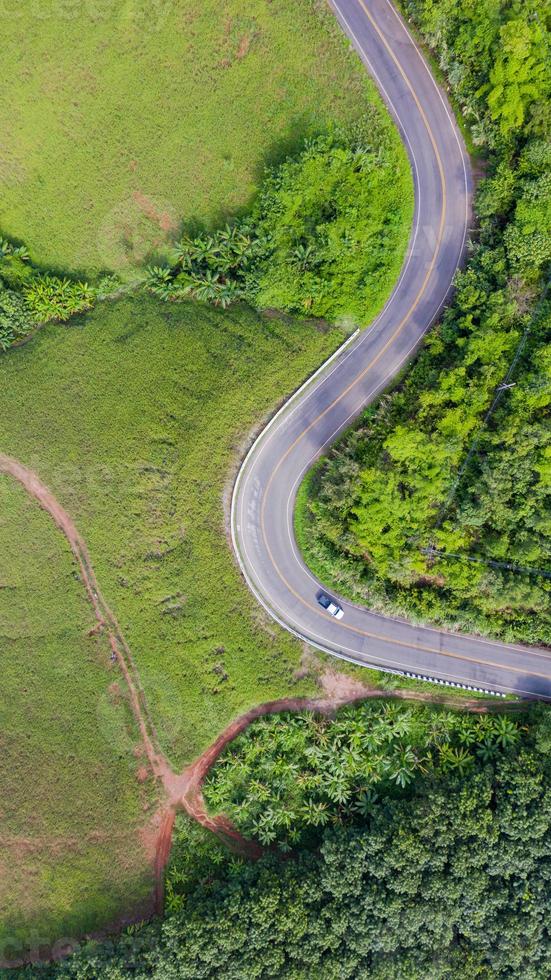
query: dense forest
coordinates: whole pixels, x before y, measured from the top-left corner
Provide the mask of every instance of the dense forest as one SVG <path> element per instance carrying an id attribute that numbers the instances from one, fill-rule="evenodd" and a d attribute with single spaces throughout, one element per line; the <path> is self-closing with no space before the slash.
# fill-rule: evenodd
<path id="1" fill-rule="evenodd" d="M 279 812 L 278 844 L 254 864 L 240 862 L 211 837 L 184 821 L 179 825 L 167 885 L 167 908 L 164 922 L 132 929 L 114 943 L 90 943 L 61 965 L 29 968 L 19 975 L 70 980 L 134 980 L 272 978 L 276 980 L 372 980 L 474 980 L 498 977 L 543 980 L 551 974 L 551 944 L 548 930 L 551 913 L 551 733 L 549 713 L 541 705 L 519 713 L 514 703 L 507 714 L 469 715 L 439 708 L 381 701 L 345 710 L 331 720 L 305 715 L 259 721 L 237 741 L 210 774 L 209 795 L 229 803 L 233 817 L 252 829 L 257 821 L 258 801 L 264 793 L 264 808 Z M 325 793 L 325 820 L 311 819 L 320 791 Z M 326 768 L 342 783 L 341 790 L 322 788 Z M 400 755 L 414 779 L 397 779 Z M 301 845 L 289 848 L 295 830 Z"/>
<path id="2" fill-rule="evenodd" d="M 403 382 L 365 413 L 358 426 L 331 451 L 327 460 L 311 475 L 298 526 L 300 540 L 311 565 L 337 588 L 412 617 L 534 642 L 549 642 L 551 619 L 551 432 L 548 409 L 551 398 L 551 298 L 547 291 L 551 262 L 551 10 L 546 0 L 519 2 L 452 0 L 408 0 L 406 7 L 439 59 L 483 162 L 484 173 L 475 201 L 476 223 L 467 266 L 457 277 L 455 298 Z"/>

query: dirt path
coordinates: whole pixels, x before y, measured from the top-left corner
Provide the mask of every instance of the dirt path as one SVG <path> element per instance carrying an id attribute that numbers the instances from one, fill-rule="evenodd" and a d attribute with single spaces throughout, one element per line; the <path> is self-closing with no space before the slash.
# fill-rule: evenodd
<path id="1" fill-rule="evenodd" d="M 13 458 L 0 452 L 0 472 L 16 479 L 50 516 L 68 541 L 79 568 L 81 577 L 97 623 L 96 630 L 106 631 L 112 651 L 126 682 L 132 709 L 152 772 L 169 796 L 169 813 L 172 809 L 169 787 L 174 778 L 172 769 L 160 747 L 155 727 L 152 721 L 136 667 L 117 620 L 102 594 L 95 576 L 86 546 L 72 519 L 53 494 L 34 472 Z M 157 909 L 161 909 L 164 864 L 160 865 L 159 854 L 168 857 L 170 849 L 166 844 L 168 822 L 163 818 L 157 844 L 157 857 L 155 862 Z M 169 838 L 172 830 L 171 824 Z"/>
<path id="2" fill-rule="evenodd" d="M 79 533 L 72 519 L 55 497 L 34 472 L 12 458 L 0 452 L 0 472 L 14 477 L 52 518 L 54 522 L 66 537 L 79 567 L 82 580 L 100 630 L 107 629 L 111 647 L 123 672 L 130 694 L 134 711 L 150 763 L 156 774 L 160 760 L 162 769 L 162 754 L 159 750 L 156 732 L 148 710 L 144 694 L 130 650 L 123 636 L 118 623 L 102 594 L 95 576 L 84 540 Z"/>
<path id="3" fill-rule="evenodd" d="M 314 698 L 285 698 L 258 705 L 232 721 L 207 749 L 179 774 L 174 771 L 161 748 L 131 652 L 115 617 L 102 594 L 94 573 L 85 543 L 70 516 L 36 474 L 13 458 L 0 453 L 0 472 L 16 479 L 50 516 L 67 539 L 79 567 L 83 583 L 97 622 L 96 630 L 106 630 L 113 653 L 125 679 L 132 709 L 152 772 L 165 795 L 158 811 L 158 829 L 154 847 L 155 907 L 158 913 L 162 913 L 164 892 L 164 871 L 169 858 L 176 811 L 183 810 L 201 825 L 218 836 L 232 850 L 250 859 L 257 859 L 264 851 L 259 844 L 244 837 L 225 815 L 212 815 L 208 813 L 202 790 L 203 783 L 210 769 L 230 742 L 258 718 L 269 714 L 307 710 L 330 716 L 341 707 L 370 698 L 391 698 L 436 703 L 481 713 L 496 708 L 496 702 L 405 690 L 387 692 L 370 688 L 333 668 L 328 669 L 319 677 L 326 697 Z M 523 706 L 517 702 L 499 703 L 499 710 L 517 711 Z"/>
<path id="4" fill-rule="evenodd" d="M 407 690 L 384 691 L 368 687 L 332 669 L 327 669 L 320 679 L 325 692 L 343 691 L 324 698 L 287 698 L 264 703 L 255 707 L 232 721 L 209 747 L 176 778 L 176 801 L 190 817 L 214 833 L 233 850 L 247 857 L 258 858 L 265 850 L 255 842 L 245 838 L 225 815 L 210 815 L 207 810 L 202 790 L 203 783 L 210 770 L 227 746 L 252 723 L 259 718 L 271 714 L 309 710 L 319 714 L 329 716 L 345 706 L 369 699 L 392 699 L 422 702 L 463 709 L 473 713 L 485 713 L 498 707 L 500 712 L 525 710 L 525 706 L 519 702 L 498 703 L 494 700 L 466 699 L 451 695 Z"/>

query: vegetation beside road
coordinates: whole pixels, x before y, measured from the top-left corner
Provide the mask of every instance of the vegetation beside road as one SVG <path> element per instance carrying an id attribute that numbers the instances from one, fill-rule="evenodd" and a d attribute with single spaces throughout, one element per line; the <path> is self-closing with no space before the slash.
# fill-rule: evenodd
<path id="1" fill-rule="evenodd" d="M 0 961 L 48 951 L 49 944 L 80 937 L 84 932 L 110 927 L 115 923 L 150 914 L 153 879 L 150 853 L 144 841 L 156 806 L 150 783 L 137 781 L 139 736 L 125 702 L 124 684 L 110 662 L 108 639 L 100 634 L 90 634 L 96 623 L 66 540 L 51 520 L 11 477 L 0 475 L 0 699 L 2 764 L 0 768 Z"/>
<path id="2" fill-rule="evenodd" d="M 398 148 L 395 131 L 389 119 L 373 104 L 362 119 L 346 129 L 335 129 L 306 141 L 300 152 L 267 172 L 253 209 L 239 222 L 215 233 L 183 237 L 176 245 L 172 264 L 149 269 L 148 289 L 168 301 L 192 296 L 226 307 L 236 300 L 244 300 L 257 309 L 279 309 L 295 315 L 320 317 L 331 322 L 368 325 L 388 297 L 402 265 L 413 212 L 413 197 L 411 176 L 403 148 Z"/>
<path id="3" fill-rule="evenodd" d="M 237 861 L 209 837 L 182 821 L 178 828 L 167 886 L 168 903 L 166 920 L 125 936 L 116 944 L 87 946 L 62 965 L 28 974 L 67 980 L 146 980 L 160 980 L 168 975 L 184 980 L 248 977 L 284 980 L 315 976 L 321 980 L 355 980 L 360 976 L 384 980 L 406 977 L 416 980 L 481 980 L 548 976 L 551 970 L 550 947 L 547 926 L 551 910 L 548 884 L 549 836 L 551 829 L 551 736 L 548 711 L 539 706 L 511 720 L 500 715 L 488 720 L 402 704 L 386 714 L 362 705 L 339 714 L 333 721 L 297 717 L 283 722 L 273 745 L 272 732 L 257 725 L 228 759 L 219 763 L 222 782 L 229 762 L 247 780 L 252 747 L 262 741 L 273 764 L 267 794 L 273 800 L 290 770 L 289 741 L 298 740 L 298 761 L 293 781 L 306 792 L 316 754 L 326 753 L 332 773 L 341 771 L 360 744 L 366 760 L 365 780 L 373 741 L 379 742 L 378 754 L 401 738 L 421 758 L 431 755 L 431 765 L 405 788 L 382 780 L 379 797 L 366 806 L 348 808 L 336 799 L 327 805 L 330 826 L 311 828 L 309 840 L 287 858 L 272 852 L 250 866 Z M 451 765 L 448 751 L 459 736 L 476 738 L 467 752 L 473 762 L 464 769 Z M 481 728 L 493 730 L 491 750 L 484 757 L 476 747 Z M 499 719 L 507 721 L 508 739 L 497 737 Z M 291 813 L 288 832 L 300 827 Z M 252 772 L 249 791 L 257 793 Z M 283 793 L 277 809 L 283 814 Z"/>
<path id="4" fill-rule="evenodd" d="M 549 8 L 539 0 L 502 5 L 447 2 L 437 4 L 413 0 L 406 5 L 437 54 L 479 146 L 488 156 L 487 176 L 481 183 L 475 204 L 479 226 L 467 269 L 458 275 L 455 299 L 402 383 L 365 412 L 358 426 L 332 449 L 325 463 L 311 474 L 299 498 L 298 535 L 308 564 L 334 587 L 375 607 L 417 619 L 516 640 L 549 643 L 551 622 L 550 443 L 549 410 L 551 395 L 551 301 L 547 288 L 551 267 L 551 153 L 549 148 L 551 76 Z"/>

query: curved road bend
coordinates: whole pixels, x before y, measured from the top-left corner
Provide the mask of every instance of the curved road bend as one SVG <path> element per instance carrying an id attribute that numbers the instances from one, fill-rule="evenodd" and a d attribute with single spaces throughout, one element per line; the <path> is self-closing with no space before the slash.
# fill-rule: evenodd
<path id="1" fill-rule="evenodd" d="M 335 14 L 378 86 L 399 128 L 412 164 L 416 204 L 413 229 L 405 263 L 393 293 L 377 320 L 294 397 L 259 436 L 238 474 L 232 501 L 232 536 L 242 571 L 254 595 L 277 621 L 316 647 L 359 664 L 409 672 L 492 690 L 551 697 L 551 651 L 505 644 L 428 628 L 373 613 L 365 608 L 341 599 L 345 617 L 337 622 L 317 604 L 316 595 L 321 586 L 302 561 L 294 538 L 293 511 L 297 489 L 306 471 L 348 425 L 386 386 L 408 360 L 444 304 L 455 272 L 463 257 L 469 218 L 471 185 L 469 163 L 451 111 L 404 24 L 388 0 L 332 0 Z"/>

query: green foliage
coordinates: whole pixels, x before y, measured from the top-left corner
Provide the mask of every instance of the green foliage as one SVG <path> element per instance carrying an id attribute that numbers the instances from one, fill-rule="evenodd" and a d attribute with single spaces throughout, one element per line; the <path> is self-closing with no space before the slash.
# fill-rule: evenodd
<path id="1" fill-rule="evenodd" d="M 546 0 L 484 0 L 476 4 L 468 0 L 404 0 L 407 12 L 412 15 L 438 57 L 441 68 L 447 75 L 476 143 L 496 147 L 522 136 L 523 131 L 535 134 L 549 135 L 548 101 L 551 90 L 551 61 L 549 57 L 549 7 Z"/>
<path id="2" fill-rule="evenodd" d="M 175 244 L 172 267 L 154 266 L 147 270 L 146 289 L 164 300 L 179 300 L 191 298 L 225 308 L 233 303 L 246 298 L 245 282 L 248 269 L 261 248 L 260 238 L 243 222 L 232 226 L 228 224 L 222 229 L 212 234 L 205 233 L 194 237 L 184 236 Z"/>
<path id="3" fill-rule="evenodd" d="M 34 276 L 34 272 L 26 257 L 22 257 L 14 252 L 0 255 L 0 278 L 4 287 L 16 290 L 21 290 L 31 282 Z"/>
<path id="4" fill-rule="evenodd" d="M 332 321 L 348 318 L 365 326 L 390 292 L 400 267 L 412 214 L 410 175 L 397 157 L 392 141 L 376 116 L 372 113 L 370 118 L 347 133 L 334 132 L 309 141 L 297 159 L 288 161 L 268 177 L 254 212 L 258 233 L 266 243 L 263 258 L 252 274 L 250 286 L 257 306 L 282 309 L 295 314 L 322 317 Z"/>
<path id="5" fill-rule="evenodd" d="M 443 762 L 438 778 L 420 776 L 413 790 L 394 792 L 387 784 L 379 799 L 351 818 L 318 830 L 315 849 L 305 849 L 284 860 L 272 852 L 251 866 L 210 859 L 203 843 L 180 831 L 168 876 L 168 887 L 184 878 L 185 901 L 158 927 L 148 927 L 114 944 L 90 944 L 60 966 L 27 972 L 71 980 L 166 980 L 240 980 L 244 977 L 262 980 L 353 980 L 515 980 L 541 980 L 551 974 L 549 863 L 551 858 L 551 764 L 549 754 L 549 709 L 539 708 L 521 726 L 515 746 L 495 747 L 462 773 L 457 765 L 444 769 L 448 724 L 465 739 L 464 751 L 472 754 L 471 734 L 478 736 L 479 719 L 453 720 L 448 712 L 432 714 L 434 731 L 424 730 Z M 503 715 L 491 719 L 494 742 L 516 724 Z M 343 748 L 350 741 L 355 710 L 363 731 L 363 707 L 350 711 Z M 279 739 L 282 772 L 293 757 Z M 180 854 L 180 844 L 195 844 L 194 858 Z M 288 737 L 296 739 L 306 720 L 301 718 Z M 416 747 L 421 754 L 429 750 L 422 737 Z M 342 722 L 323 723 L 328 731 Z M 276 790 L 279 773 L 270 778 Z M 345 753 L 337 749 L 337 762 Z"/>
<path id="6" fill-rule="evenodd" d="M 528 281 L 536 281 L 541 272 L 551 260 L 551 164 L 549 169 L 539 176 L 523 181 L 516 202 L 514 217 L 505 232 L 504 239 L 508 257 L 513 272 L 519 273 Z"/>
<path id="7" fill-rule="evenodd" d="M 180 815 L 176 818 L 173 834 L 170 861 L 166 874 L 165 887 L 165 913 L 167 917 L 189 913 L 192 908 L 198 884 L 215 895 L 221 878 L 233 877 L 238 878 L 242 876 L 247 864 L 243 859 L 234 855 L 211 833 L 187 817 Z"/>
<path id="8" fill-rule="evenodd" d="M 32 313 L 38 322 L 45 322 L 53 320 L 65 321 L 75 314 L 86 311 L 92 307 L 95 295 L 94 291 L 86 282 L 75 282 L 68 279 L 49 275 L 41 275 L 34 278 L 25 291 L 25 298 Z"/>
<path id="9" fill-rule="evenodd" d="M 0 239 L 0 350 L 6 350 L 13 342 L 31 332 L 37 325 L 53 320 L 65 321 L 75 314 L 88 310 L 93 306 L 97 292 L 86 283 L 41 273 L 30 261 L 27 249 L 23 246 L 16 246 L 5 239 Z"/>
<path id="10" fill-rule="evenodd" d="M 490 80 L 487 86 L 483 86 L 480 94 L 487 93 L 487 103 L 491 118 L 499 121 L 501 131 L 504 135 L 521 130 L 525 121 L 527 109 L 539 102 L 544 103 L 551 93 L 551 73 L 549 39 L 538 18 L 528 20 L 524 11 L 524 16 L 508 20 L 499 30 L 499 46 L 495 62 L 490 73 Z"/>
<path id="11" fill-rule="evenodd" d="M 518 745 L 522 730 L 518 722 L 504 715 L 474 715 L 381 700 L 342 710 L 333 721 L 308 713 L 268 717 L 256 722 L 234 742 L 210 773 L 205 785 L 205 796 L 210 809 L 228 814 L 243 832 L 266 845 L 276 843 L 283 848 L 311 843 L 324 825 L 368 817 L 380 801 L 413 792 L 420 782 L 435 781 L 452 772 L 462 777 Z"/>
<path id="12" fill-rule="evenodd" d="M 345 319 L 367 324 L 389 294 L 402 262 L 412 214 L 411 178 L 402 153 L 397 154 L 394 138 L 386 120 L 374 110 L 366 121 L 344 132 L 334 131 L 306 142 L 300 153 L 268 171 L 254 207 L 246 218 L 217 232 L 182 238 L 176 245 L 171 267 L 155 266 L 149 269 L 145 287 L 167 301 L 192 297 L 224 308 L 244 298 L 257 308 L 274 308 L 295 314 L 321 317 L 333 322 Z"/>
<path id="13" fill-rule="evenodd" d="M 437 4 L 417 0 L 409 5 L 438 52 L 459 100 L 477 120 L 478 133 L 493 151 L 475 203 L 481 227 L 467 268 L 457 276 L 455 299 L 403 383 L 366 412 L 357 431 L 334 449 L 309 485 L 312 493 L 299 516 L 299 535 L 307 558 L 318 573 L 352 595 L 412 617 L 535 642 L 547 642 L 551 626 L 551 580 L 543 574 L 551 563 L 549 454 L 551 437 L 548 419 L 551 393 L 550 348 L 551 304 L 544 294 L 551 258 L 551 158 L 548 141 L 537 134 L 548 132 L 551 116 L 544 90 L 551 62 L 541 54 L 549 41 L 549 11 L 539 2 L 506 6 L 495 0 Z M 530 84 L 523 82 L 523 70 L 513 62 L 525 56 L 530 63 Z M 515 385 L 500 391 L 502 381 Z"/>
<path id="14" fill-rule="evenodd" d="M 0 350 L 8 349 L 14 341 L 25 335 L 32 329 L 33 321 L 28 303 L 22 294 L 13 290 L 0 288 Z"/>

